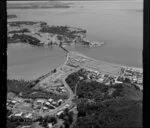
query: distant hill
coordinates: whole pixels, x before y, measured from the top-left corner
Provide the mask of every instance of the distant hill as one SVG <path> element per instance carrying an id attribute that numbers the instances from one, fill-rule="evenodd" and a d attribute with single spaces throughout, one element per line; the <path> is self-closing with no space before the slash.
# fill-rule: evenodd
<path id="1" fill-rule="evenodd" d="M 22 2 L 17 2 L 19 3 L 15 2 L 14 3 L 12 2 L 7 2 L 7 9 L 32 9 L 47 8 L 68 8 L 72 5 L 68 3 L 63 3 L 59 1 L 52 2 L 50 1 L 41 2 L 37 1 L 38 2 L 32 1 L 34 2 L 29 1 L 31 2 L 26 3 L 28 2 L 23 3 L 25 2 L 20 3 Z"/>

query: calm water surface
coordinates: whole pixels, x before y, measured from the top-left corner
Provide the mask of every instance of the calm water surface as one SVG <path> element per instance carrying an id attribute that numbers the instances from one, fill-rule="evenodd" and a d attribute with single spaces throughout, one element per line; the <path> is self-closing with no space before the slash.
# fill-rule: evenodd
<path id="1" fill-rule="evenodd" d="M 83 28 L 87 30 L 87 39 L 94 41 L 104 41 L 105 45 L 100 48 L 95 48 L 89 49 L 88 47 L 80 45 L 68 47 L 67 48 L 71 50 L 77 51 L 94 58 L 100 60 L 107 61 L 113 63 L 121 64 L 125 65 L 138 67 L 142 67 L 142 60 L 143 26 L 143 12 L 141 11 L 143 8 L 143 2 L 75 2 L 74 0 L 72 7 L 68 9 L 36 9 L 20 10 L 18 9 L 8 10 L 8 14 L 15 14 L 19 17 L 14 20 L 44 21 L 51 25 L 68 25 L 74 27 L 79 27 Z M 34 79 L 41 75 L 62 64 L 65 60 L 65 54 L 63 50 L 58 47 L 45 48 L 37 47 L 32 47 L 28 45 L 19 44 L 17 45 L 8 45 L 8 78 L 25 79 Z"/>

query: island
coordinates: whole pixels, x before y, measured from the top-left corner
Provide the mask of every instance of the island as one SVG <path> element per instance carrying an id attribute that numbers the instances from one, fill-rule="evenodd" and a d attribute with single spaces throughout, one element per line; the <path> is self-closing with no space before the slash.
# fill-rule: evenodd
<path id="1" fill-rule="evenodd" d="M 46 22 L 42 22 L 24 21 L 10 21 L 7 26 L 8 30 L 8 35 L 7 40 L 8 44 L 13 43 L 17 43 L 19 42 L 26 43 L 37 46 L 41 46 L 60 45 L 70 45 L 81 44 L 86 45 L 90 47 L 99 47 L 105 43 L 103 42 L 98 42 L 90 41 L 86 39 L 86 30 L 79 28 L 72 27 L 66 26 L 49 26 Z"/>
<path id="2" fill-rule="evenodd" d="M 93 128 L 97 128 L 123 127 L 121 128 L 130 127 L 134 128 L 137 127 L 142 127 L 142 94 L 143 80 L 142 82 L 143 74 L 141 69 L 140 69 L 113 64 L 93 59 L 82 54 L 74 51 L 66 51 L 66 60 L 63 65 L 61 65 L 53 70 L 32 81 L 16 80 L 7 80 L 8 91 L 7 102 L 7 126 L 15 127 L 52 128 Z"/>

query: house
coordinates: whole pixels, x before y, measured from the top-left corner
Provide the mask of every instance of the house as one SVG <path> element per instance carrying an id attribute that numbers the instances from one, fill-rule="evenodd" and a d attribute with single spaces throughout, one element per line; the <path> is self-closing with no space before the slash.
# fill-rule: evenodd
<path id="1" fill-rule="evenodd" d="M 17 101 L 13 100 L 11 102 L 15 104 Z"/>
<path id="2" fill-rule="evenodd" d="M 50 102 L 52 102 L 54 100 L 50 98 L 50 99 L 47 100 Z"/>
<path id="3" fill-rule="evenodd" d="M 118 84 L 122 84 L 123 82 L 115 80 L 115 83 Z"/>
<path id="4" fill-rule="evenodd" d="M 109 82 L 105 83 L 105 85 L 110 85 L 110 80 Z"/>
<path id="5" fill-rule="evenodd" d="M 48 128 L 52 128 L 52 123 L 48 123 Z"/>
<path id="6" fill-rule="evenodd" d="M 102 78 L 100 78 L 96 81 L 99 82 L 103 82 L 105 80 Z"/>
<path id="7" fill-rule="evenodd" d="M 66 90 L 64 89 L 61 90 L 62 92 L 66 92 Z"/>
<path id="8" fill-rule="evenodd" d="M 44 106 L 43 109 L 43 110 L 47 110 L 48 108 Z"/>
<path id="9" fill-rule="evenodd" d="M 65 109 L 69 107 L 71 105 L 67 104 L 61 109 Z"/>
<path id="10" fill-rule="evenodd" d="M 19 112 L 21 113 L 17 113 L 13 116 L 22 116 L 23 112 Z"/>
<path id="11" fill-rule="evenodd" d="M 39 103 L 43 103 L 42 104 L 45 102 L 43 99 L 39 99 L 35 102 Z"/>
<path id="12" fill-rule="evenodd" d="M 50 103 L 48 102 L 45 103 L 46 105 L 50 105 Z"/>
<path id="13" fill-rule="evenodd" d="M 143 83 L 143 79 L 138 79 L 137 83 Z"/>
<path id="14" fill-rule="evenodd" d="M 16 97 L 15 100 L 19 102 L 22 102 L 24 100 L 22 98 Z"/>
<path id="15" fill-rule="evenodd" d="M 32 113 L 29 113 L 25 115 L 25 118 L 32 118 Z"/>
<path id="16" fill-rule="evenodd" d="M 62 114 L 63 112 L 64 111 L 59 111 L 56 115 L 58 116 Z"/>
<path id="17" fill-rule="evenodd" d="M 64 100 L 60 99 L 59 98 L 58 102 L 62 102 Z"/>

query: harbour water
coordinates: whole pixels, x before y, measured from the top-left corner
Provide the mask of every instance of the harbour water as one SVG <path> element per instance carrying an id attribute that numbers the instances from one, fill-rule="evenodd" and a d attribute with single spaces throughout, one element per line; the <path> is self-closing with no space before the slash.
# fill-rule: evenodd
<path id="1" fill-rule="evenodd" d="M 28 21 L 44 21 L 51 25 L 66 25 L 74 27 L 79 27 L 87 30 L 87 39 L 94 41 L 98 41 L 106 43 L 102 47 L 92 48 L 85 46 L 79 44 L 75 46 L 67 46 L 67 49 L 79 52 L 96 59 L 118 64 L 130 66 L 135 67 L 142 67 L 143 31 L 143 3 L 141 2 L 130 1 L 126 2 L 103 2 L 97 1 L 93 2 L 89 1 L 87 2 L 72 1 L 72 7 L 68 8 L 38 9 L 29 9 L 25 10 L 17 9 L 9 9 L 7 14 L 15 14 L 18 16 L 13 20 Z M 62 64 L 65 60 L 65 53 L 62 49 L 57 46 L 49 47 L 34 47 L 29 45 L 21 44 L 10 44 L 7 49 L 8 55 L 8 78 L 32 80 L 48 72 L 52 69 Z"/>

